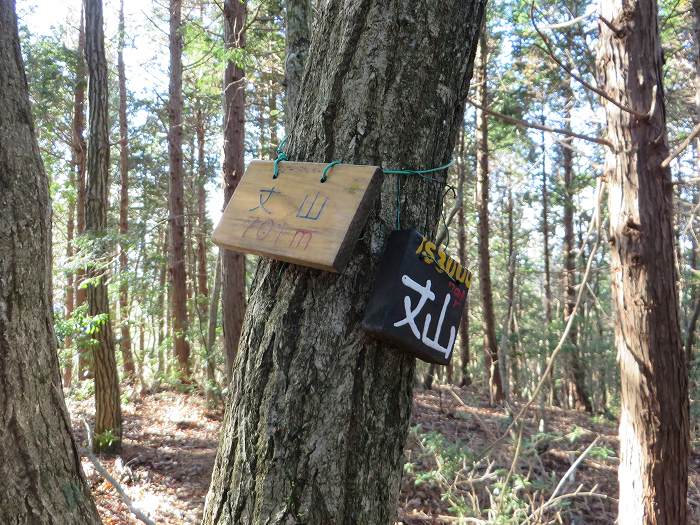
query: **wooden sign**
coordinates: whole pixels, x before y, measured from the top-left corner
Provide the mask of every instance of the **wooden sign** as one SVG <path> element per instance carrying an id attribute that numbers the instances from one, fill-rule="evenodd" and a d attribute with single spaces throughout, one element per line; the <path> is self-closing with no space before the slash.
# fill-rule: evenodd
<path id="1" fill-rule="evenodd" d="M 333 272 L 340 272 L 346 264 L 363 226 L 370 208 L 380 188 L 381 171 L 378 167 L 343 164 L 334 165 L 328 172 L 326 182 L 320 182 L 326 163 L 283 162 L 279 164 L 279 177 L 273 180 L 274 163 L 270 161 L 252 161 L 236 189 L 213 235 L 214 242 L 221 247 L 235 251 L 250 253 Z"/>
<path id="2" fill-rule="evenodd" d="M 378 273 L 374 291 L 367 307 L 363 321 L 363 328 L 374 335 L 425 361 L 445 365 L 449 363 L 463 312 L 471 279 L 471 272 L 449 256 L 439 247 L 415 230 L 402 230 L 391 233 Z"/>

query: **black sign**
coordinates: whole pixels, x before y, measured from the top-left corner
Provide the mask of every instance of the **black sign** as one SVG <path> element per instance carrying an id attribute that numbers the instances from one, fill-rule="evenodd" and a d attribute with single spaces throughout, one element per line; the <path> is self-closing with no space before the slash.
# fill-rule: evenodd
<path id="1" fill-rule="evenodd" d="M 414 230 L 393 231 L 389 238 L 377 277 L 373 295 L 369 302 L 363 321 L 363 328 L 374 335 L 425 361 L 444 365 L 449 363 L 463 312 L 472 274 L 432 242 Z"/>

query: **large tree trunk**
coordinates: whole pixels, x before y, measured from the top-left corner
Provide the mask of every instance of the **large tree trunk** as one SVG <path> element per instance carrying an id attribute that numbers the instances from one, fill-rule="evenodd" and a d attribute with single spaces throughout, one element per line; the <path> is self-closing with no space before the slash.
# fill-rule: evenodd
<path id="1" fill-rule="evenodd" d="M 85 0 L 86 28 L 86 54 L 89 78 L 88 93 L 90 126 L 87 163 L 86 207 L 85 211 L 86 234 L 96 241 L 95 260 L 104 260 L 108 257 L 106 244 L 107 210 L 109 202 L 109 146 L 108 89 L 107 66 L 104 48 L 102 0 Z M 90 283 L 87 287 L 87 297 L 90 317 L 102 316 L 101 321 L 93 337 L 96 341 L 93 350 L 95 378 L 95 434 L 94 447 L 96 452 L 103 451 L 116 452 L 121 448 L 122 426 L 118 375 L 115 357 L 115 348 L 109 311 L 108 293 L 104 269 L 93 265 L 88 272 Z M 113 439 L 99 439 L 109 433 Z"/>
<path id="2" fill-rule="evenodd" d="M 183 125 L 182 120 L 183 106 L 182 83 L 182 58 L 183 42 L 181 16 L 182 0 L 170 0 L 170 32 L 169 36 L 170 54 L 170 72 L 168 114 L 169 118 L 168 144 L 169 158 L 169 227 L 170 235 L 169 264 L 173 321 L 174 352 L 177 359 L 181 379 L 188 381 L 190 376 L 190 349 L 187 337 L 188 324 L 187 313 L 187 293 L 185 257 L 184 171 L 182 145 Z"/>
<path id="3" fill-rule="evenodd" d="M 0 524 L 96 524 L 100 521 L 82 472 L 78 451 L 71 434 L 71 426 L 63 396 L 53 328 L 51 270 L 51 213 L 47 178 L 43 167 L 33 126 L 27 84 L 20 50 L 14 0 L 0 0 L 0 185 L 2 192 L 0 211 L 0 356 L 0 510 Z"/>
<path id="4" fill-rule="evenodd" d="M 76 225 L 77 235 L 82 235 L 85 231 L 86 173 L 86 160 L 87 146 L 84 138 L 85 118 L 85 92 L 87 83 L 86 79 L 84 11 L 81 5 L 81 14 L 79 30 L 78 47 L 76 59 L 76 77 L 74 89 L 74 99 L 71 146 L 74 166 L 76 173 Z M 78 379 L 93 377 L 93 367 L 91 351 L 82 343 L 79 347 L 78 368 Z M 87 289 L 81 285 L 84 280 L 84 270 L 77 269 L 75 279 L 75 308 L 79 307 L 84 304 L 87 298 Z"/>
<path id="5" fill-rule="evenodd" d="M 286 0 L 286 47 L 285 70 L 286 96 L 286 121 L 287 125 L 291 124 L 300 95 L 300 88 L 310 41 L 310 34 L 312 14 L 311 9 L 311 0 Z"/>
<path id="6" fill-rule="evenodd" d="M 129 323 L 128 281 L 125 276 L 128 264 L 127 246 L 129 197 L 128 160 L 128 141 L 127 102 L 125 68 L 123 57 L 124 41 L 125 37 L 123 0 L 121 0 L 119 14 L 118 43 L 118 70 L 119 106 L 120 157 L 119 161 L 120 171 L 120 203 L 119 226 L 120 239 L 119 256 L 120 283 L 119 292 L 119 306 L 121 330 L 120 346 L 122 354 L 124 367 L 127 377 L 133 378 L 135 369 L 131 345 L 131 337 Z"/>
<path id="7" fill-rule="evenodd" d="M 576 251 L 574 233 L 574 187 L 573 158 L 572 148 L 573 142 L 571 137 L 565 137 L 562 141 L 562 158 L 564 181 L 563 207 L 564 239 L 563 249 L 564 253 L 564 282 L 565 300 L 564 315 L 566 321 L 574 313 L 577 293 L 576 288 Z M 585 368 L 579 357 L 577 325 L 574 321 L 569 332 L 567 354 L 567 369 L 569 392 L 569 397 L 576 409 L 592 413 L 592 405 L 585 384 Z M 565 115 L 566 128 L 570 128 L 570 111 L 568 107 L 574 95 L 569 87 L 564 90 L 567 95 Z"/>
<path id="8" fill-rule="evenodd" d="M 675 280 L 671 173 L 659 166 L 668 153 L 662 80 L 662 55 L 658 32 L 656 0 L 602 2 L 602 15 L 619 30 L 614 33 L 606 24 L 600 24 L 601 40 L 597 58 L 599 75 L 604 90 L 613 98 L 641 113 L 655 109 L 648 118 L 638 118 L 605 100 L 609 140 L 614 144 L 616 152 L 609 151 L 606 160 L 606 175 L 609 186 L 609 198 L 612 294 L 616 308 L 616 344 L 621 370 L 620 477 L 619 520 L 620 525 L 644 524 L 685 525 L 687 521 L 686 499 L 689 437 L 687 375 L 685 356 L 681 345 Z"/>
<path id="9" fill-rule="evenodd" d="M 496 338 L 495 319 L 491 281 L 490 266 L 489 235 L 489 162 L 488 139 L 488 117 L 483 111 L 476 109 L 477 189 L 477 203 L 479 220 L 478 237 L 479 274 L 483 314 L 483 325 L 485 360 L 489 379 L 489 388 L 491 403 L 497 403 L 503 401 L 503 389 L 498 360 L 498 347 Z M 481 107 L 488 107 L 487 76 L 487 59 L 488 53 L 485 27 L 479 42 L 479 50 L 476 69 L 476 97 Z"/>
<path id="10" fill-rule="evenodd" d="M 229 61 L 226 66 L 224 77 L 224 155 L 223 164 L 224 208 L 230 199 L 244 172 L 245 124 L 245 80 L 244 71 L 233 61 Z M 245 291 L 245 256 L 237 253 L 222 250 L 222 313 L 227 382 L 231 380 L 234 361 L 238 347 L 246 304 Z M 238 0 L 224 0 L 224 40 L 227 49 L 243 48 L 245 44 L 245 25 L 246 9 L 245 2 Z"/>
<path id="11" fill-rule="evenodd" d="M 467 161 L 465 153 L 465 133 L 464 124 L 461 125 L 460 137 L 458 171 L 458 188 L 457 193 L 460 204 L 458 211 L 458 240 L 460 263 L 466 267 L 467 263 L 467 245 L 465 209 L 466 200 L 464 194 L 464 188 L 466 176 L 466 169 Z M 460 386 L 464 387 L 471 384 L 471 379 L 469 375 L 470 350 L 469 297 L 468 294 L 464 304 L 464 309 L 459 332 L 460 355 L 461 359 L 461 375 Z"/>
<path id="12" fill-rule="evenodd" d="M 259 264 L 239 350 L 204 519 L 204 524 L 303 523 L 313 525 L 391 522 L 395 512 L 402 468 L 402 455 L 410 414 L 415 359 L 368 337 L 360 325 L 385 243 L 396 221 L 396 179 L 388 175 L 347 268 L 339 275 L 263 259 Z M 340 159 L 344 162 L 403 168 L 424 168 L 441 165 L 450 158 L 462 115 L 485 2 L 429 2 L 370 0 L 351 2 L 332 0 L 324 5 L 310 48 L 298 111 L 290 128 L 288 154 L 291 159 L 309 161 Z M 415 177 L 404 178 L 400 198 L 402 228 L 414 227 L 433 236 L 440 209 L 443 186 Z M 440 78 L 440 89 L 425 89 Z"/>

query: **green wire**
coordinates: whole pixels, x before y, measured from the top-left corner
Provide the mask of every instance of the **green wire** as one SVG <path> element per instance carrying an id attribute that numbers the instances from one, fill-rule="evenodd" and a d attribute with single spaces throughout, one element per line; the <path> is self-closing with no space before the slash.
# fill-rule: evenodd
<path id="1" fill-rule="evenodd" d="M 438 167 L 427 169 L 416 170 L 410 169 L 382 169 L 384 174 L 397 175 L 415 175 L 433 183 L 442 184 L 442 181 L 433 178 L 425 175 L 446 170 L 454 164 L 454 159 L 448 163 Z M 277 157 L 274 161 L 273 176 L 275 180 L 279 175 L 279 163 L 289 160 L 283 149 L 287 141 L 286 137 L 276 149 Z M 401 177 L 396 177 L 396 228 L 400 231 L 400 208 L 401 186 Z M 328 174 L 333 167 L 343 163 L 339 160 L 333 160 L 324 167 L 320 181 L 323 183 L 328 180 Z M 452 191 L 456 195 L 455 189 L 451 185 L 447 184 L 448 191 Z M 443 196 L 443 200 L 447 193 Z"/>

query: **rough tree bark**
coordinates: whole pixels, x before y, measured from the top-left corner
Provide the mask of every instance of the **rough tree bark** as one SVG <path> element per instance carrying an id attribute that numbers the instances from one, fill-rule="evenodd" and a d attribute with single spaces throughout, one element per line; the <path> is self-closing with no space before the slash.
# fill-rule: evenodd
<path id="1" fill-rule="evenodd" d="M 573 141 L 572 137 L 567 136 L 562 139 L 562 163 L 564 178 L 563 206 L 564 210 L 563 217 L 564 233 L 563 254 L 564 262 L 563 267 L 564 293 L 564 315 L 566 320 L 574 313 L 577 292 L 576 287 L 576 250 L 574 234 L 574 204 Z M 592 405 L 585 384 L 585 368 L 579 357 L 577 325 L 574 320 L 569 333 L 568 340 L 569 346 L 566 351 L 567 362 L 566 366 L 568 378 L 569 393 L 568 397 L 572 400 L 574 408 L 588 412 L 592 412 Z M 573 99 L 573 94 L 570 87 L 565 86 L 566 106 L 564 118 L 566 128 L 569 130 L 571 117 L 569 105 Z"/>
<path id="2" fill-rule="evenodd" d="M 460 263 L 466 267 L 467 263 L 467 244 L 465 214 L 464 208 L 466 201 L 464 194 L 464 190 L 466 175 L 466 166 L 467 160 L 465 156 L 465 131 L 464 126 L 462 123 L 460 134 L 458 173 L 458 185 L 457 194 L 461 205 L 458 211 L 458 240 Z M 461 359 L 461 373 L 460 386 L 464 387 L 471 384 L 471 379 L 469 373 L 470 351 L 470 338 L 469 331 L 470 327 L 469 312 L 469 293 L 465 302 L 463 315 L 459 332 L 460 355 Z"/>
<path id="3" fill-rule="evenodd" d="M 129 323 L 128 281 L 125 277 L 128 265 L 128 257 L 126 248 L 128 229 L 129 189 L 128 160 L 128 125 L 126 108 L 127 102 L 125 68 L 123 53 L 125 37 L 124 16 L 124 0 L 120 1 L 118 36 L 118 53 L 117 57 L 118 73 L 120 156 L 119 162 L 120 172 L 120 196 L 119 231 L 120 235 L 119 258 L 120 279 L 119 296 L 119 306 L 121 335 L 120 344 L 126 376 L 133 379 L 135 369 L 131 345 L 131 337 Z"/>
<path id="4" fill-rule="evenodd" d="M 85 209 L 86 233 L 94 243 L 95 260 L 103 261 L 108 258 L 107 242 L 105 238 L 109 200 L 109 147 L 108 89 L 107 68 L 104 46 L 102 0 L 85 0 L 86 32 L 86 59 L 88 68 L 89 136 L 87 159 L 86 205 Z M 121 446 L 122 428 L 118 375 L 115 357 L 115 349 L 104 268 L 93 266 L 86 272 L 90 282 L 87 288 L 87 296 L 89 315 L 103 317 L 94 335 L 93 358 L 95 378 L 95 438 L 93 442 L 95 452 L 118 452 Z M 111 434 L 112 440 L 99 439 L 107 433 Z"/>
<path id="5" fill-rule="evenodd" d="M 169 163 L 169 231 L 170 235 L 169 252 L 169 266 L 171 289 L 171 302 L 173 317 L 173 329 L 174 351 L 182 380 L 188 381 L 190 376 L 190 349 L 187 337 L 188 324 L 187 313 L 187 293 L 185 257 L 184 176 L 182 144 L 183 131 L 182 126 L 183 101 L 182 88 L 182 56 L 183 44 L 181 16 L 182 0 L 170 0 L 169 46 L 170 50 L 170 71 L 168 113 L 169 120 L 168 141 Z"/>
<path id="6" fill-rule="evenodd" d="M 386 239 L 396 223 L 396 180 L 388 175 L 348 266 L 338 275 L 262 259 L 258 266 L 235 367 L 221 439 L 204 517 L 204 524 L 297 523 L 320 524 L 389 523 L 395 512 L 402 465 L 402 453 L 409 422 L 415 359 L 367 337 L 360 325 Z M 428 168 L 449 160 L 460 124 L 485 2 L 388 0 L 330 1 L 323 6 L 310 48 L 299 107 L 289 130 L 288 156 L 294 160 L 347 162 L 401 168 Z M 416 177 L 403 179 L 400 203 L 403 228 L 414 227 L 432 236 L 439 215 L 443 187 Z"/>
<path id="7" fill-rule="evenodd" d="M 298 103 L 303 72 L 310 41 L 310 25 L 312 17 L 310 0 L 286 0 L 286 47 L 285 70 L 286 98 L 286 121 L 288 125 L 292 122 L 294 112 Z"/>
<path id="8" fill-rule="evenodd" d="M 223 165 L 224 209 L 244 172 L 245 126 L 245 77 L 243 69 L 230 60 L 226 66 L 224 77 L 223 97 L 224 101 L 224 154 Z M 234 362 L 239 342 L 246 307 L 245 286 L 245 256 L 233 252 L 222 250 L 222 296 L 224 343 L 227 383 L 231 380 Z M 243 48 L 245 44 L 245 31 L 246 3 L 240 0 L 224 0 L 224 40 L 227 49 Z"/>
<path id="9" fill-rule="evenodd" d="M 0 524 L 96 524 L 100 521 L 82 472 L 78 451 L 71 433 L 71 426 L 63 396 L 53 328 L 51 271 L 51 212 L 47 179 L 41 159 L 32 121 L 28 90 L 20 49 L 14 0 L 0 0 L 0 189 L 0 349 L 0 481 Z"/>
<path id="10" fill-rule="evenodd" d="M 621 371 L 620 458 L 619 476 L 620 490 L 618 522 L 622 525 L 685 525 L 687 521 L 686 499 L 689 438 L 687 375 L 685 356 L 681 345 L 674 259 L 671 172 L 659 166 L 668 154 L 662 70 L 662 53 L 658 34 L 657 5 L 656 0 L 617 0 L 601 3 L 601 13 L 618 31 L 602 24 L 597 60 L 598 74 L 604 90 L 613 98 L 641 113 L 651 112 L 647 118 L 639 118 L 604 100 L 609 140 L 614 144 L 616 152 L 608 151 L 606 159 L 606 176 L 609 187 L 609 199 L 612 294 L 616 308 L 616 344 Z"/>
<path id="11" fill-rule="evenodd" d="M 489 162 L 488 139 L 488 116 L 482 111 L 477 108 L 476 113 L 477 189 L 477 204 L 479 220 L 478 234 L 479 280 L 483 314 L 483 324 L 485 363 L 488 373 L 490 398 L 492 403 L 500 403 L 503 399 L 503 389 L 498 360 L 498 346 L 496 338 L 495 318 L 492 292 L 490 268 L 489 233 Z M 476 91 L 475 96 L 481 107 L 488 107 L 487 72 L 487 62 L 488 50 L 486 32 L 484 27 L 479 42 L 479 49 L 475 74 Z"/>

